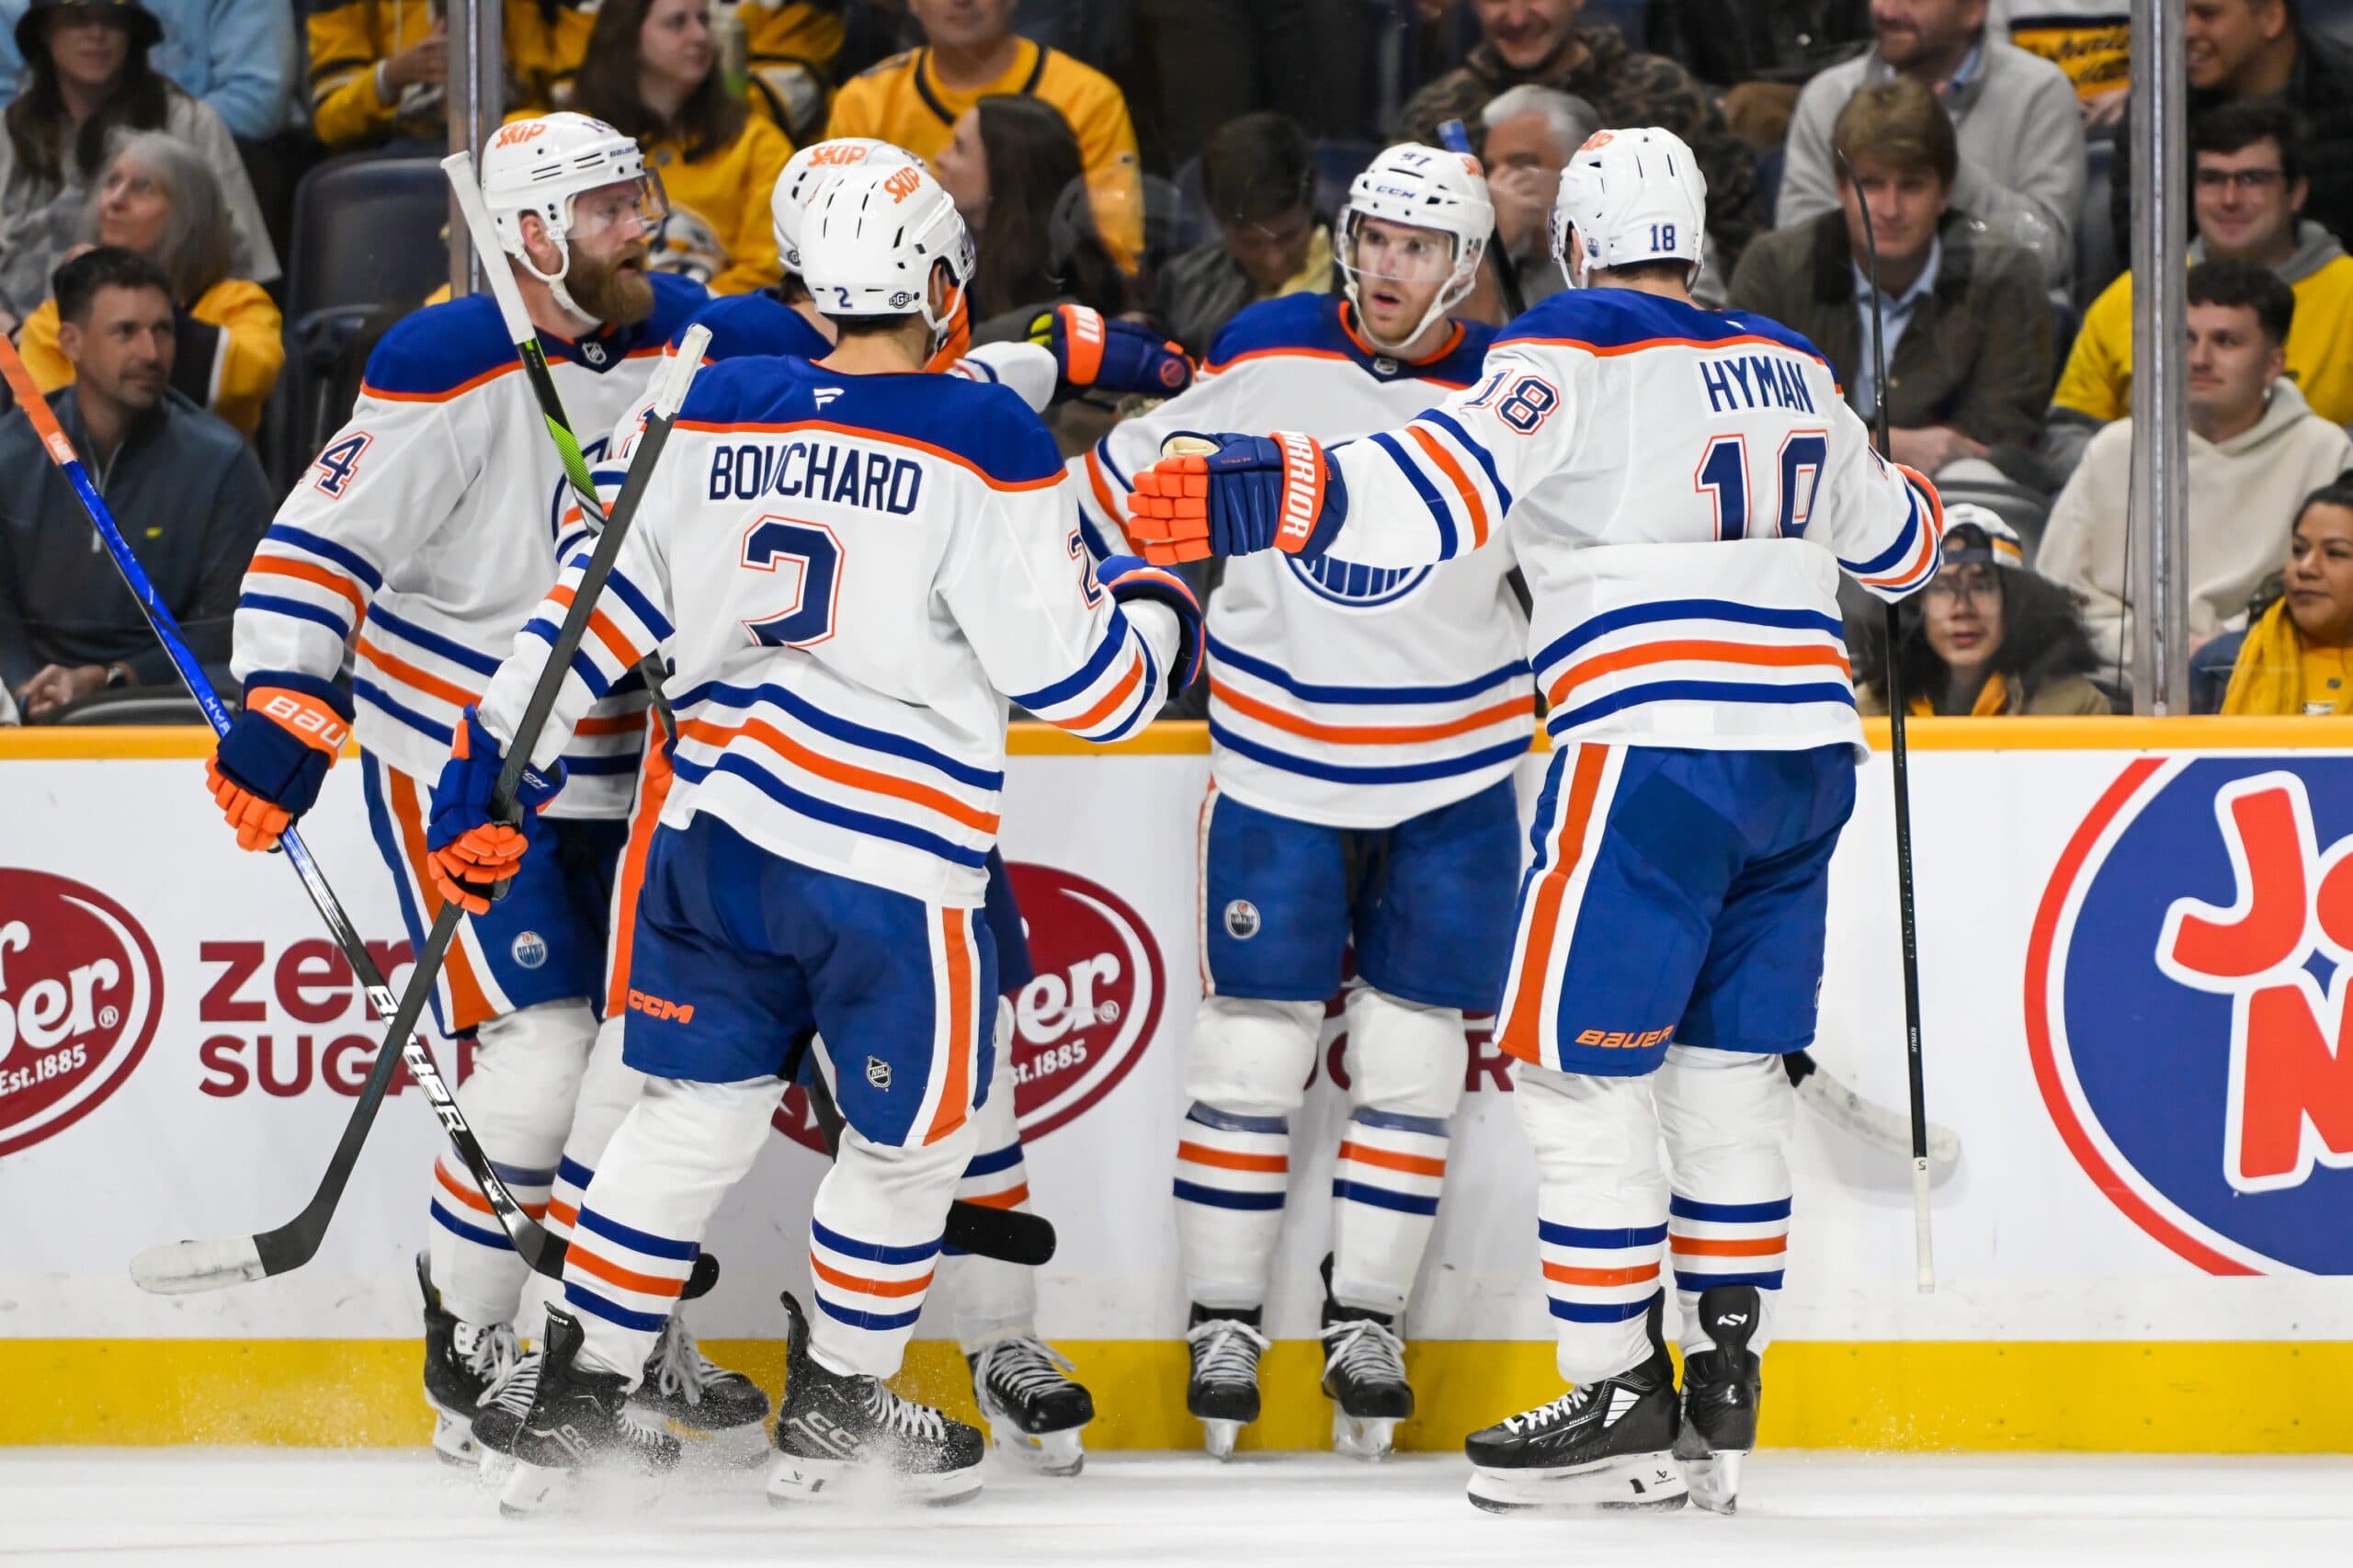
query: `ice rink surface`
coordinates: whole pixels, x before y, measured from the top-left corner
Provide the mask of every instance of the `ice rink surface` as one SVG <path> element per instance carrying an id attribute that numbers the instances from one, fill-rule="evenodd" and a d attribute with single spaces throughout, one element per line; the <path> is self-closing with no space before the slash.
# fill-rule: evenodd
<path id="1" fill-rule="evenodd" d="M 1547 1563 L 1567 1568 L 1704 1562 L 1736 1568 L 1855 1564 L 2007 1568 L 2043 1563 L 2287 1564 L 2353 1562 L 2353 1460 L 2291 1459 L 1950 1458 L 1768 1455 L 1752 1460 L 1737 1518 L 1698 1513 L 1506 1519 L 1479 1513 L 1463 1502 L 1461 1460 L 1420 1455 L 1373 1467 L 1323 1455 L 1253 1456 L 1222 1467 L 1199 1455 L 1098 1455 L 1076 1481 L 1047 1481 L 992 1460 L 988 1491 L 965 1506 L 914 1513 L 846 1504 L 783 1512 L 764 1502 L 757 1471 L 684 1476 L 643 1497 L 615 1483 L 575 1517 L 512 1523 L 498 1517 L 493 1499 L 419 1452 L 16 1449 L 0 1454 L 0 1562 L 387 1565 L 789 1563 L 797 1568 L 1126 1563 L 1186 1565 Z"/>

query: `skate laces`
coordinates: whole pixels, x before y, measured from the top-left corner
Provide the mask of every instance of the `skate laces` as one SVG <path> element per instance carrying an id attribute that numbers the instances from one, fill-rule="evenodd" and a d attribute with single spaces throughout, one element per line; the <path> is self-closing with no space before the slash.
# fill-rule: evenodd
<path id="1" fill-rule="evenodd" d="M 1346 1377 L 1370 1381 L 1405 1381 L 1402 1338 L 1387 1325 L 1370 1317 L 1337 1320 L 1322 1330 L 1320 1336 L 1327 1346 L 1326 1373 L 1337 1369 Z"/>
<path id="2" fill-rule="evenodd" d="M 983 1384 L 993 1384 L 1019 1400 L 1040 1394 L 1070 1382 L 1066 1374 L 1075 1370 L 1072 1363 L 1034 1335 L 1022 1335 L 992 1343 L 979 1353 L 975 1370 Z"/>
<path id="3" fill-rule="evenodd" d="M 667 1397 L 683 1397 L 690 1407 L 699 1404 L 705 1391 L 719 1381 L 735 1375 L 702 1358 L 691 1331 L 675 1315 L 668 1319 L 657 1342 L 649 1374 L 660 1393 Z"/>
<path id="4" fill-rule="evenodd" d="M 1210 1381 L 1255 1381 L 1259 1355 L 1271 1346 L 1267 1337 L 1246 1324 L 1232 1319 L 1210 1319 L 1189 1329 L 1186 1337 L 1196 1357 L 1194 1376 Z"/>
<path id="5" fill-rule="evenodd" d="M 878 1426 L 904 1439 L 938 1441 L 945 1437 L 946 1417 L 937 1409 L 903 1399 L 878 1378 L 867 1377 L 865 1400 L 866 1409 Z"/>
<path id="6" fill-rule="evenodd" d="M 451 1348 L 469 1373 L 489 1384 L 494 1383 L 508 1374 L 524 1354 L 517 1335 L 510 1324 L 478 1325 L 459 1321 L 452 1335 Z"/>
<path id="7" fill-rule="evenodd" d="M 500 1408 L 519 1418 L 528 1415 L 535 1401 L 543 1358 L 539 1351 L 521 1351 L 518 1346 L 517 1354 L 499 1368 L 494 1377 L 488 1381 L 477 1402 L 479 1408 Z"/>
<path id="8" fill-rule="evenodd" d="M 1596 1384 L 1580 1384 L 1552 1401 L 1518 1415 L 1506 1418 L 1503 1425 L 1515 1435 L 1538 1430 L 1563 1420 L 1579 1412 L 1591 1401 Z"/>

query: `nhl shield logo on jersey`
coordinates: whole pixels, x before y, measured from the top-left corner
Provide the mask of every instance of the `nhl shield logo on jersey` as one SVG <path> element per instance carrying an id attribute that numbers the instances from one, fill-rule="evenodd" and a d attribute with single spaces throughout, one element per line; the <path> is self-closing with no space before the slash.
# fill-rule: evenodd
<path id="1" fill-rule="evenodd" d="M 2353 758 L 2213 758 L 2135 761 L 2105 792 L 2073 836 L 2047 886 L 2029 945 L 2025 1003 L 2029 1051 L 2043 1099 L 2075 1160 L 2123 1214 L 2179 1256 L 2214 1274 L 2353 1273 L 2353 1232 L 2341 1219 L 2353 1197 L 2353 1017 L 2347 1008 L 2353 972 Z"/>
<path id="2" fill-rule="evenodd" d="M 115 901 L 84 884 L 41 871 L 0 867 L 0 1156 L 37 1144 L 87 1115 L 119 1087 L 141 1061 L 156 1029 L 163 995 L 163 972 L 155 949 L 142 926 Z"/>

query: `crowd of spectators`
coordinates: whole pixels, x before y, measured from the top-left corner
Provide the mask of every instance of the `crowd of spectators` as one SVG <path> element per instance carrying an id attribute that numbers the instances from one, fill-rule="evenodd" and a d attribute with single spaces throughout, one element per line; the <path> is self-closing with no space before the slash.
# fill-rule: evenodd
<path id="1" fill-rule="evenodd" d="M 1495 210 L 1495 263 L 1460 311 L 1502 320 L 1506 270 L 1530 303 L 1564 286 L 1549 256 L 1549 210 L 1563 166 L 1597 128 L 1664 124 L 1690 143 L 1710 186 L 1702 301 L 1780 320 L 1817 344 L 1859 412 L 1884 392 L 1893 456 L 1936 475 L 1975 521 L 1948 591 L 1915 609 L 1906 635 L 1930 712 L 2083 711 L 2090 690 L 2128 701 L 2131 615 L 2125 544 L 2131 369 L 2127 82 L 2132 41 L 2125 0 L 499 0 L 506 115 L 578 108 L 635 135 L 664 180 L 671 212 L 653 261 L 727 294 L 780 284 L 767 196 L 790 151 L 820 138 L 870 135 L 902 144 L 932 165 L 980 241 L 972 313 L 976 339 L 1025 335 L 1043 305 L 1064 300 L 1148 318 L 1196 356 L 1247 304 L 1335 285 L 1333 223 L 1349 176 L 1390 140 L 1465 147 L 1483 157 Z M 324 159 L 438 157 L 448 142 L 449 15 L 445 0 L 0 0 L 0 317 L 42 390 L 120 461 L 188 430 L 217 431 L 283 481 L 320 412 L 280 420 L 272 393 L 294 335 L 280 265 L 299 177 Z M 2229 685 L 2242 711 L 2307 681 L 2232 682 L 2228 660 L 2343 644 L 2344 506 L 2323 499 L 2353 448 L 2353 0 L 2182 0 L 2191 95 L 2190 631 L 2215 704 Z M 0 518 L 0 666 L 29 717 L 55 710 L 59 668 L 131 684 L 152 669 L 90 640 L 108 583 L 53 600 L 63 561 L 102 572 L 63 490 L 39 465 L 7 474 Z M 233 524 L 149 536 L 242 555 L 271 508 L 239 480 Z M 109 358 L 118 296 L 163 312 L 138 352 Z M 178 571 L 166 602 L 200 621 L 214 572 Z M 1114 415 L 1097 406 L 1065 415 L 1066 445 Z M 1873 315 L 1886 326 L 1885 388 L 1869 353 Z M 380 324 L 426 299 L 365 300 Z M 117 503 L 186 511 L 187 493 Z M 104 286 L 66 286 L 97 256 Z"/>

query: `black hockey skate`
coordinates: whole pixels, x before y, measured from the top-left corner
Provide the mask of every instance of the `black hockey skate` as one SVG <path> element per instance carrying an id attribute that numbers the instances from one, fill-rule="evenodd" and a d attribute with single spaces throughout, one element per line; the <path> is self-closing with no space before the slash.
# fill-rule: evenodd
<path id="1" fill-rule="evenodd" d="M 437 1416 L 432 1444 L 438 1458 L 451 1465 L 471 1466 L 478 1461 L 479 1449 L 471 1430 L 477 1405 L 486 1391 L 515 1367 L 523 1355 L 512 1329 L 505 1324 L 481 1325 L 460 1322 L 446 1310 L 430 1278 L 426 1254 L 419 1253 L 416 1265 L 418 1280 L 424 1299 L 425 1335 L 424 1392 Z"/>
<path id="2" fill-rule="evenodd" d="M 938 1506 L 962 1502 L 979 1494 L 985 1442 L 979 1429 L 898 1396 L 879 1377 L 835 1373 L 811 1354 L 809 1324 L 796 1299 L 788 1292 L 781 1299 L 787 1316 L 787 1381 L 776 1426 L 776 1455 L 766 1485 L 770 1503 L 782 1506 L 851 1488 L 861 1475 L 881 1479 L 900 1496 Z"/>
<path id="3" fill-rule="evenodd" d="M 674 1312 L 646 1361 L 642 1381 L 632 1397 L 632 1408 L 664 1421 L 689 1456 L 714 1464 L 741 1466 L 761 1463 L 769 1453 L 766 1425 L 771 1410 L 767 1396 L 745 1374 L 718 1367 L 701 1356 L 693 1335 Z"/>
<path id="4" fill-rule="evenodd" d="M 513 1470 L 500 1492 L 501 1511 L 510 1517 L 529 1517 L 559 1503 L 588 1467 L 610 1465 L 642 1474 L 661 1474 L 676 1467 L 680 1445 L 654 1421 L 630 1409 L 626 1376 L 580 1369 L 575 1362 L 585 1336 L 578 1320 L 560 1308 L 551 1307 L 534 1399 L 516 1435 L 513 1447 Z"/>
<path id="5" fill-rule="evenodd" d="M 1331 1296 L 1332 1259 L 1327 1254 L 1321 1267 L 1326 1293 L 1320 1335 L 1327 1353 L 1321 1387 L 1334 1402 L 1333 1450 L 1366 1460 L 1379 1460 L 1392 1450 L 1395 1426 L 1414 1414 L 1415 1398 L 1403 1364 L 1404 1343 L 1390 1314 L 1339 1305 Z"/>
<path id="6" fill-rule="evenodd" d="M 1713 1348 L 1690 1354 L 1685 1359 L 1681 1428 L 1673 1449 L 1694 1503 L 1705 1509 L 1724 1514 L 1735 1513 L 1741 1462 L 1755 1445 L 1761 1395 L 1761 1359 L 1746 1348 L 1758 1326 L 1762 1301 L 1756 1286 L 1724 1285 L 1701 1292 L 1697 1306 L 1699 1320 L 1712 1342 Z"/>
<path id="7" fill-rule="evenodd" d="M 1614 1377 L 1576 1386 L 1560 1398 L 1469 1436 L 1464 1447 L 1475 1470 L 1468 1490 L 1471 1503 L 1495 1513 L 1538 1507 L 1630 1509 L 1681 1507 L 1687 1486 L 1672 1456 L 1679 1424 L 1673 1369 L 1659 1335 L 1661 1302 L 1654 1300 L 1647 1317 L 1651 1353 L 1640 1366 Z"/>
<path id="8" fill-rule="evenodd" d="M 1258 1362 L 1270 1343 L 1260 1330 L 1262 1309 L 1211 1309 L 1194 1303 L 1187 1337 L 1191 1357 L 1187 1403 L 1188 1412 L 1202 1424 L 1206 1451 L 1222 1461 L 1231 1457 L 1241 1427 L 1257 1419 L 1261 1406 L 1257 1380 Z"/>
<path id="9" fill-rule="evenodd" d="M 1033 1334 L 996 1340 L 968 1358 L 976 1401 L 990 1425 L 991 1438 L 998 1449 L 1029 1459 L 1042 1473 L 1057 1476 L 1077 1475 L 1085 1463 L 1080 1431 L 1095 1415 L 1090 1392 L 1069 1376 L 1073 1364 Z"/>

